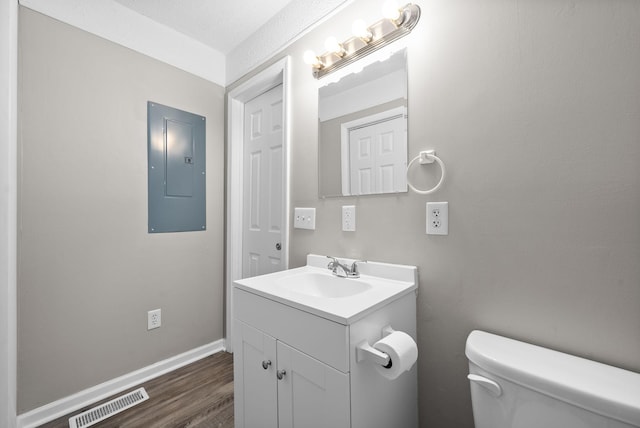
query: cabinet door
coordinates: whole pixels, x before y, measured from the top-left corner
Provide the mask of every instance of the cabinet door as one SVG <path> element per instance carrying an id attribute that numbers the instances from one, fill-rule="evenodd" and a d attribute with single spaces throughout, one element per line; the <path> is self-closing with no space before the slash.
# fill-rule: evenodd
<path id="1" fill-rule="evenodd" d="M 276 359 L 276 340 L 272 337 L 241 322 L 236 320 L 234 324 L 234 367 L 235 409 L 235 427 L 240 428 L 278 428 L 277 406 Z"/>
<path id="2" fill-rule="evenodd" d="M 323 363 L 280 342 L 277 342 L 278 368 L 279 375 L 284 369 L 285 373 L 278 382 L 278 406 L 279 428 L 348 428 L 350 424 L 350 408 L 349 379 L 348 374 L 342 373 Z"/>

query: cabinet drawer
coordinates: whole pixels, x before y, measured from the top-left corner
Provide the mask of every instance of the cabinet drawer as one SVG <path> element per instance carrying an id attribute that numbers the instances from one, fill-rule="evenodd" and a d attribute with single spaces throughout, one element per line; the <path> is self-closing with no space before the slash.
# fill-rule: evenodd
<path id="1" fill-rule="evenodd" d="M 234 287 L 234 313 L 236 318 L 276 338 L 346 374 L 349 370 L 348 327 L 303 311 L 285 305 Z"/>

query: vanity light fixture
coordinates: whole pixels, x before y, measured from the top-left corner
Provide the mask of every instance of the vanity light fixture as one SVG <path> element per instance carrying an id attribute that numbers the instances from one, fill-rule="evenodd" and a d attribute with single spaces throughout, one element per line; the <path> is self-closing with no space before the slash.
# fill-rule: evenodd
<path id="1" fill-rule="evenodd" d="M 352 33 L 354 37 L 360 38 L 363 42 L 368 43 L 372 40 L 373 35 L 366 24 L 364 20 L 359 19 L 353 22 L 352 29 Z"/>
<path id="2" fill-rule="evenodd" d="M 369 26 L 362 20 L 358 20 L 353 23 L 352 30 L 353 36 L 341 43 L 334 37 L 329 37 L 325 43 L 326 52 L 321 55 L 316 55 L 313 51 L 309 50 L 304 53 L 304 62 L 311 66 L 314 77 L 318 79 L 328 74 L 354 62 L 373 52 L 410 33 L 419 20 L 421 11 L 418 5 L 410 3 L 402 7 L 398 7 L 395 0 L 387 0 L 383 7 L 383 18 Z"/>
<path id="3" fill-rule="evenodd" d="M 382 9 L 382 13 L 383 17 L 390 20 L 397 26 L 401 24 L 401 19 L 403 15 L 400 8 L 395 0 L 387 0 L 383 5 Z"/>
<path id="4" fill-rule="evenodd" d="M 325 44 L 325 48 L 328 52 L 337 56 L 341 58 L 346 54 L 346 51 L 341 43 L 339 43 L 335 37 L 331 36 L 326 39 Z"/>
<path id="5" fill-rule="evenodd" d="M 306 64 L 311 65 L 314 69 L 321 69 L 324 65 L 321 59 L 316 55 L 314 51 L 310 50 L 306 50 L 303 56 L 303 59 Z"/>

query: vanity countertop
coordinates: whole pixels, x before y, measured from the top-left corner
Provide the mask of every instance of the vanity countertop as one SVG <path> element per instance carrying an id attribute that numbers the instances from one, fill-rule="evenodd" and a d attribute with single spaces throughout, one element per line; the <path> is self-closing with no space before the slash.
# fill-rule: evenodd
<path id="1" fill-rule="evenodd" d="M 326 267 L 329 261 L 326 257 L 311 254 L 307 256 L 306 266 L 234 281 L 234 287 L 272 300 L 344 325 L 349 325 L 392 301 L 417 290 L 417 267 L 411 266 L 371 262 L 359 264 L 360 278 L 339 278 L 332 274 Z M 301 287 L 296 291 L 296 283 L 304 281 L 319 283 L 317 287 Z M 325 281 L 333 291 L 325 296 L 321 289 Z M 347 263 L 352 263 L 354 260 L 339 258 Z M 341 284 L 344 284 L 345 293 L 341 293 Z M 317 294 L 316 289 L 320 290 Z"/>

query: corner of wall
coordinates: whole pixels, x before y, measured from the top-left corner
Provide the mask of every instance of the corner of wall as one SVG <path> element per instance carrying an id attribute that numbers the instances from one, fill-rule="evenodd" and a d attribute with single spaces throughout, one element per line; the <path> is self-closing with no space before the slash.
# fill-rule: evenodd
<path id="1" fill-rule="evenodd" d="M 226 62 L 226 70 L 227 84 L 231 84 L 257 66 L 263 63 L 273 56 L 278 52 L 297 40 L 305 34 L 349 4 L 353 0 L 328 0 L 320 2 L 309 0 L 293 0 L 288 6 L 272 18 L 253 34 L 227 55 Z"/>
<path id="2" fill-rule="evenodd" d="M 20 0 L 21 5 L 48 16 L 131 49 L 223 86 L 226 82 L 224 54 L 177 31 L 156 22 L 112 0 L 106 0 L 99 2 L 85 2 L 81 0 L 65 0 L 53 2 L 46 0 Z"/>
<path id="3" fill-rule="evenodd" d="M 16 250 L 17 164 L 16 160 L 17 146 L 17 44 L 18 8 L 16 1 L 1 1 L 0 6 L 0 72 L 0 99 L 5 101 L 0 107 L 0 129 L 2 133 L 0 149 L 0 202 L 0 242 L 4 243 L 0 249 L 0 413 L 0 425 L 12 428 L 16 426 L 16 262 Z"/>

